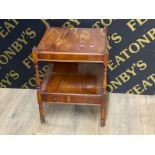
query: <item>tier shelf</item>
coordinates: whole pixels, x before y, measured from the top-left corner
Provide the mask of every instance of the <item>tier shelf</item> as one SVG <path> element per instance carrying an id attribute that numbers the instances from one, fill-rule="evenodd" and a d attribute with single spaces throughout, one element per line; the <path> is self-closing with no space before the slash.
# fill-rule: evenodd
<path id="1" fill-rule="evenodd" d="M 49 61 L 54 62 L 52 61 L 59 62 L 86 62 L 99 63 L 103 63 L 103 58 L 106 53 L 106 48 L 107 44 L 106 37 L 107 32 L 106 29 L 102 28 L 94 28 L 96 29 L 88 28 L 84 28 L 72 29 L 55 27 L 53 28 L 48 28 L 36 49 L 35 49 L 37 53 L 38 61 Z"/>
<path id="2" fill-rule="evenodd" d="M 42 83 L 41 86 L 41 92 L 43 101 L 48 102 L 60 102 L 75 103 L 75 102 L 79 104 L 82 103 L 102 104 L 102 77 L 103 65 L 99 64 L 81 63 L 60 63 L 56 62 L 58 63 L 50 63 L 47 72 L 47 74 L 45 74 L 45 78 Z"/>
<path id="3" fill-rule="evenodd" d="M 41 88 L 42 92 L 47 93 L 64 93 L 83 94 L 102 94 L 102 81 L 103 65 L 99 64 L 78 63 L 60 63 L 56 62 L 58 63 L 53 63 L 49 64 L 49 66 L 47 72 L 48 73 L 45 77 L 41 86 Z"/>

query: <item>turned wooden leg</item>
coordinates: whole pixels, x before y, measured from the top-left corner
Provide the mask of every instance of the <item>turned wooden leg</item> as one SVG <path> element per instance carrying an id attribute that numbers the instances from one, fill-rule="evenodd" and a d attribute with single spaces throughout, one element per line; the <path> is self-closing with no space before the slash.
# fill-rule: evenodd
<path id="1" fill-rule="evenodd" d="M 106 98 L 104 94 L 103 99 L 103 101 L 101 105 L 100 118 L 101 127 L 104 127 L 105 126 L 106 114 Z"/>
<path id="2" fill-rule="evenodd" d="M 38 52 L 37 48 L 34 48 L 33 51 L 33 58 L 35 66 L 36 78 L 37 93 L 37 96 L 39 108 L 40 117 L 41 123 L 44 123 L 45 121 L 45 119 L 43 107 L 41 95 L 40 81 L 39 74 L 38 65 L 38 61 L 37 50 Z"/>
<path id="3" fill-rule="evenodd" d="M 40 118 L 41 123 L 44 123 L 45 122 L 45 118 L 44 114 L 43 105 L 41 104 L 39 104 L 39 108 Z"/>
<path id="4" fill-rule="evenodd" d="M 45 121 L 44 111 L 42 101 L 40 92 L 38 90 L 37 95 L 39 108 L 40 117 L 41 123 L 44 123 Z"/>
<path id="5" fill-rule="evenodd" d="M 105 125 L 105 105 L 103 103 L 101 106 L 100 119 L 101 127 L 104 127 Z"/>

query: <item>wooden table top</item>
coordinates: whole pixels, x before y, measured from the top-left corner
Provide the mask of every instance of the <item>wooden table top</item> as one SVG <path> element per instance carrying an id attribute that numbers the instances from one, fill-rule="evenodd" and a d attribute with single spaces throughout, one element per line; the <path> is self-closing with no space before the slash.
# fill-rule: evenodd
<path id="1" fill-rule="evenodd" d="M 107 33 L 106 29 L 102 28 L 67 28 L 53 27 L 49 27 L 45 32 L 45 33 L 40 42 L 38 46 L 39 51 L 44 52 L 65 52 L 70 53 L 68 52 L 75 53 L 97 53 L 104 54 L 104 52 L 106 44 L 106 37 Z"/>

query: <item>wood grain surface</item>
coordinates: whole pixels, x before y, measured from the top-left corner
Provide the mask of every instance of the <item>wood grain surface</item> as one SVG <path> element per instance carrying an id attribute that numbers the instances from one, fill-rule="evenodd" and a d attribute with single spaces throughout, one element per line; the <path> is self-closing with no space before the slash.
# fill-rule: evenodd
<path id="1" fill-rule="evenodd" d="M 33 49 L 33 51 L 37 51 L 38 59 L 40 61 L 53 61 L 64 62 L 62 61 L 71 62 L 92 62 L 103 63 L 103 59 L 104 59 L 103 55 L 107 53 L 107 28 L 72 28 L 52 27 L 48 27 L 45 32 L 42 38 L 37 47 Z"/>
<path id="2" fill-rule="evenodd" d="M 47 78 L 45 78 L 44 82 L 42 85 L 44 92 L 52 93 L 63 93 L 90 94 L 98 94 L 102 95 L 102 88 L 103 70 L 103 66 L 102 64 L 82 63 L 54 63 L 49 65 L 49 74 Z"/>
<path id="3" fill-rule="evenodd" d="M 69 52 L 74 53 L 78 52 L 83 53 L 101 53 L 103 54 L 105 48 L 105 44 L 103 44 L 106 40 L 106 29 L 102 28 L 70 28 L 52 27 L 48 27 L 46 31 L 38 46 L 38 47 L 40 51 L 59 52 Z"/>

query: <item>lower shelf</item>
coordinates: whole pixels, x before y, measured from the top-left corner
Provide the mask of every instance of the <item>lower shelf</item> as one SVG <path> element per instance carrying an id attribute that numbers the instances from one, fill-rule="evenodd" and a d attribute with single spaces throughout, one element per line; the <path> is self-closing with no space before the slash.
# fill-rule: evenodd
<path id="1" fill-rule="evenodd" d="M 42 100 L 45 102 L 50 102 L 69 103 L 85 104 L 83 103 L 92 104 L 101 104 L 103 100 L 102 89 L 103 66 L 102 64 L 81 63 L 62 63 L 59 62 L 50 64 L 44 79 L 41 85 L 41 92 Z"/>

